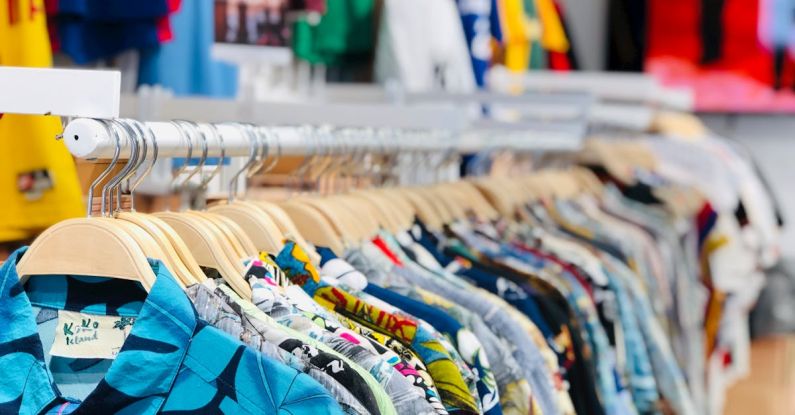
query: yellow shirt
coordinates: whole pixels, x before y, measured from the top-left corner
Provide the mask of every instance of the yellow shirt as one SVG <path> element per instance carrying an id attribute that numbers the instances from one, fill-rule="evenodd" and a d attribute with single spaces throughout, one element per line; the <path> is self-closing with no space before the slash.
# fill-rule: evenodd
<path id="1" fill-rule="evenodd" d="M 524 7 L 523 0 L 498 0 L 498 7 L 501 25 L 503 30 L 504 55 L 504 62 L 506 67 L 512 71 L 523 72 L 528 69 L 530 58 L 530 27 Z"/>
<path id="2" fill-rule="evenodd" d="M 536 0 L 536 7 L 542 26 L 541 42 L 544 48 L 549 51 L 563 53 L 567 52 L 569 48 L 569 42 L 565 32 L 561 18 L 556 8 L 553 0 Z"/>
<path id="3" fill-rule="evenodd" d="M 0 241 L 24 239 L 63 219 L 84 215 L 81 191 L 74 162 L 65 145 L 54 138 L 62 131 L 60 120 L 56 117 L 4 114 L 0 120 Z M 46 67 L 52 65 L 52 59 L 43 0 L 0 0 L 0 65 Z"/>

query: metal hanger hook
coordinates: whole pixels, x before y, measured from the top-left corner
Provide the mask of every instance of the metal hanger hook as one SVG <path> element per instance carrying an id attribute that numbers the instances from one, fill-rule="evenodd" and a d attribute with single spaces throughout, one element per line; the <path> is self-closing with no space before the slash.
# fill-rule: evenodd
<path id="1" fill-rule="evenodd" d="M 156 137 L 154 133 L 150 127 L 144 123 L 136 120 L 131 120 L 133 125 L 145 139 L 144 146 L 148 140 L 152 148 L 152 158 L 151 162 L 139 176 L 130 184 L 128 183 L 129 190 L 131 195 L 131 211 L 135 212 L 135 201 L 134 194 L 135 190 L 151 172 L 157 161 L 159 150 Z M 144 149 L 144 156 L 141 165 L 145 162 L 147 153 Z"/>
<path id="2" fill-rule="evenodd" d="M 253 125 L 246 125 L 246 127 L 256 139 L 256 146 L 259 151 L 254 164 L 247 170 L 246 175 L 247 179 L 252 177 L 262 170 L 269 152 L 269 146 L 267 140 L 264 138 L 260 128 Z"/>
<path id="3" fill-rule="evenodd" d="M 177 188 L 176 183 L 180 175 L 187 169 L 189 161 L 192 157 L 193 153 L 193 143 L 191 138 L 185 131 L 180 123 L 175 120 L 169 122 L 177 129 L 179 136 L 180 134 L 181 141 L 187 141 L 187 152 L 186 159 L 184 164 L 178 168 L 174 175 L 170 184 L 170 187 L 172 190 Z"/>
<path id="4" fill-rule="evenodd" d="M 219 146 L 220 150 L 220 157 L 216 166 L 210 174 L 201 182 L 200 186 L 202 189 L 206 189 L 210 181 L 217 176 L 220 172 L 223 166 L 226 156 L 226 150 L 224 140 L 222 135 L 218 130 L 215 124 L 211 123 L 206 124 L 202 124 L 211 132 L 211 134 L 215 139 Z"/>
<path id="5" fill-rule="evenodd" d="M 268 173 L 275 167 L 282 156 L 282 146 L 280 137 L 277 131 L 273 131 L 266 127 L 258 127 L 262 132 L 265 136 L 266 140 L 272 137 L 276 145 L 276 154 L 270 162 L 266 166 L 262 168 L 262 173 Z M 270 143 L 268 143 L 268 151 L 270 151 Z"/>
<path id="6" fill-rule="evenodd" d="M 134 211 L 134 188 L 141 182 L 140 178 L 136 180 L 134 184 L 130 180 L 136 175 L 141 166 L 145 163 L 149 152 L 148 141 L 140 122 L 132 119 L 123 119 L 122 122 L 124 127 L 130 136 L 138 146 L 140 150 L 133 159 L 132 154 L 130 163 L 132 167 L 130 171 L 122 180 L 126 180 L 126 186 L 130 196 L 131 211 Z M 121 209 L 121 192 L 119 191 L 117 200 L 117 210 Z M 119 190 L 121 189 L 121 184 L 119 184 Z"/>
<path id="7" fill-rule="evenodd" d="M 140 156 L 139 151 L 139 143 L 132 133 L 131 128 L 122 120 L 115 119 L 111 121 L 111 127 L 119 137 L 125 135 L 130 145 L 130 157 L 128 162 L 116 176 L 109 180 L 103 188 L 102 194 L 103 202 L 105 202 L 106 197 L 110 196 L 107 214 L 108 216 L 121 209 L 121 191 L 120 187 L 122 182 L 127 178 L 134 169 Z M 116 197 L 117 206 L 114 211 L 113 206 L 113 192 L 117 190 Z"/>
<path id="8" fill-rule="evenodd" d="M 198 128 L 198 124 L 192 121 L 182 120 L 177 120 L 176 122 L 183 127 L 187 127 L 188 137 L 192 140 L 192 133 L 199 136 L 201 139 L 202 151 L 200 159 L 196 166 L 187 176 L 179 186 L 182 192 L 186 191 L 189 184 L 190 179 L 198 173 L 201 173 L 199 178 L 203 178 L 203 168 L 208 157 L 208 144 L 206 135 Z M 190 159 L 186 160 L 186 165 L 189 165 Z"/>
<path id="9" fill-rule="evenodd" d="M 249 170 L 254 163 L 256 163 L 257 153 L 257 141 L 254 135 L 244 124 L 238 123 L 229 123 L 229 125 L 236 127 L 243 136 L 247 137 L 250 149 L 249 158 L 242 168 L 235 173 L 230 180 L 229 187 L 229 193 L 228 202 L 231 203 L 235 198 L 237 192 L 238 182 L 240 175 Z"/>
<path id="10" fill-rule="evenodd" d="M 112 128 L 109 120 L 98 120 L 104 127 L 109 137 L 113 137 L 115 140 L 114 154 L 107 168 L 99 174 L 89 187 L 88 192 L 88 198 L 87 217 L 92 217 L 93 200 L 96 187 L 100 184 L 115 167 L 117 165 L 121 151 L 121 145 L 120 138 Z M 104 197 L 101 201 L 101 216 L 105 216 L 105 200 Z"/>

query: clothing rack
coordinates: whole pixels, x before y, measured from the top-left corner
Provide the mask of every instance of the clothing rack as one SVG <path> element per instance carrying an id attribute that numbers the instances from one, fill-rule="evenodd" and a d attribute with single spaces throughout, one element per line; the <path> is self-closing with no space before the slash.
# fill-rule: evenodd
<path id="1" fill-rule="evenodd" d="M 493 177 L 439 184 L 446 167 L 458 178 L 457 153 L 502 149 L 517 152 L 577 149 L 589 123 L 574 106 L 572 119 L 504 121 L 466 118 L 460 106 L 368 104 L 283 104 L 174 98 L 157 94 L 123 97 L 111 86 L 108 99 L 91 100 L 119 78 L 100 74 L 93 85 L 90 71 L 34 70 L 20 77 L 1 75 L 0 111 L 69 116 L 62 137 L 73 156 L 114 160 L 99 178 L 109 175 L 116 161 L 139 157 L 103 186 L 100 218 L 70 219 L 48 229 L 28 251 L 20 251 L 8 260 L 9 287 L 25 287 L 19 277 L 96 274 L 139 281 L 150 292 L 139 315 L 164 317 L 158 326 L 149 317 L 137 320 L 140 333 L 154 335 L 179 352 L 154 354 L 192 357 L 168 366 L 139 364 L 158 359 L 139 359 L 122 345 L 115 368 L 120 382 L 87 395 L 102 411 L 121 400 L 94 399 L 141 386 L 123 379 L 127 372 L 162 380 L 166 370 L 173 378 L 155 395 L 165 408 L 202 407 L 211 395 L 196 396 L 196 386 L 212 391 L 219 379 L 234 378 L 223 401 L 236 409 L 238 389 L 268 396 L 250 405 L 249 412 L 277 412 L 268 403 L 290 401 L 262 382 L 262 372 L 326 401 L 305 410 L 320 415 L 337 402 L 328 389 L 295 382 L 300 371 L 271 361 L 242 346 L 239 328 L 257 334 L 288 357 L 311 363 L 310 358 L 293 354 L 293 345 L 314 347 L 310 334 L 325 333 L 330 356 L 351 356 L 329 346 L 340 335 L 310 323 L 296 334 L 275 333 L 268 326 L 222 327 L 205 306 L 178 287 L 202 287 L 209 270 L 227 284 L 222 301 L 244 324 L 256 324 L 257 316 L 245 308 L 257 288 L 299 311 L 303 320 L 317 306 L 336 310 L 358 327 L 372 327 L 388 340 L 371 344 L 386 349 L 396 326 L 413 327 L 423 336 L 397 338 L 394 354 L 409 349 L 428 368 L 427 375 L 445 395 L 443 400 L 395 369 L 393 378 L 376 379 L 371 369 L 372 383 L 350 370 L 332 378 L 353 396 L 366 413 L 433 413 L 437 404 L 452 413 L 478 413 L 481 407 L 505 403 L 526 413 L 574 413 L 611 413 L 655 412 L 663 402 L 679 414 L 718 412 L 712 399 L 723 393 L 724 379 L 743 373 L 747 313 L 754 296 L 752 286 L 727 292 L 739 302 L 723 302 L 715 316 L 699 277 L 749 277 L 760 281 L 757 251 L 742 252 L 746 234 L 717 218 L 740 221 L 732 211 L 714 211 L 699 192 L 659 196 L 672 215 L 660 215 L 658 203 L 646 210 L 642 201 L 623 197 L 616 186 L 605 187 L 585 170 L 547 171 L 528 178 L 524 163 Z M 206 201 L 206 178 L 222 180 L 222 167 L 203 177 L 207 157 L 249 157 L 230 178 L 229 201 L 203 211 L 159 212 L 148 217 L 121 209 L 122 185 L 134 174 L 148 175 L 156 163 L 144 167 L 148 152 L 139 144 L 148 143 L 162 157 L 203 157 L 179 186 L 184 200 Z M 304 167 L 317 167 L 317 189 L 325 179 L 354 179 L 396 166 L 397 174 L 428 176 L 433 185 L 367 189 L 344 195 L 290 194 L 285 203 L 259 200 L 234 201 L 237 187 L 263 158 L 267 154 L 312 156 Z M 354 271 L 373 265 L 358 293 L 307 272 L 315 267 L 299 241 L 282 243 L 297 236 L 315 246 L 325 246 L 350 260 Z M 615 158 L 599 161 L 607 170 L 643 178 L 645 157 L 632 146 L 594 149 L 597 156 L 610 153 Z M 51 386 L 45 402 L 35 405 L 82 405 L 61 399 L 40 349 L 35 372 L 18 384 L 26 406 L 35 382 Z M 254 266 L 259 253 L 273 253 L 272 281 L 258 288 L 249 283 L 245 259 Z M 479 94 L 451 97 L 458 102 L 490 100 L 522 104 L 534 98 Z M 398 154 L 376 170 L 354 164 L 357 154 Z M 24 335 L 39 312 L 25 302 L 20 325 L 11 332 Z M 352 273 L 327 262 L 322 276 L 339 280 Z M 335 154 L 354 156 L 330 167 L 312 162 Z M 732 351 L 703 353 L 710 337 Z M 388 400 L 412 391 L 422 406 Z M 45 99 L 59 89 L 77 92 L 53 104 Z M 577 96 L 542 93 L 535 97 L 560 103 Z M 617 311 L 604 325 L 597 300 Z M 718 327 L 737 328 L 719 336 L 706 330 L 717 316 Z M 174 192 L 173 163 L 166 159 L 168 192 Z M 724 240 L 713 254 L 696 241 Z M 758 218 L 763 209 L 749 209 L 749 223 L 773 223 Z M 345 360 L 333 361 L 323 376 L 332 376 Z M 447 256 L 447 247 L 459 249 L 466 262 Z M 11 369 L 31 366 L 24 352 L 20 361 L 8 365 Z M 303 295 L 288 303 L 289 287 L 302 289 Z M 404 390 L 381 387 L 406 378 Z M 395 273 L 382 281 L 367 280 L 371 274 Z M 368 308 L 352 311 L 342 305 L 356 302 Z M 196 195 L 188 185 L 192 177 L 201 183 Z M 26 290 L 46 288 L 58 293 L 60 288 L 28 284 Z M 773 237 L 762 246 L 772 252 L 777 248 Z M 726 168 L 737 182 L 751 180 Z M 661 156 L 686 154 L 678 146 Z M 224 358 L 249 353 L 228 365 Z M 452 349 L 477 351 L 455 357 Z M 100 305 L 80 310 L 109 310 L 106 303 Z M 65 296 L 77 288 L 60 285 Z M 389 364 L 377 352 L 371 360 Z M 713 259 L 721 273 L 710 274 Z M 151 269 L 150 257 L 164 264 Z M 25 99 L 32 89 L 41 95 Z M 209 374 L 192 376 L 195 369 Z"/>
<path id="2" fill-rule="evenodd" d="M 89 159 L 111 158 L 117 146 L 116 140 L 100 119 L 115 119 L 121 114 L 138 114 L 155 139 L 160 157 L 184 157 L 191 146 L 196 154 L 206 146 L 208 157 L 249 155 L 256 145 L 237 123 L 261 125 L 256 138 L 283 155 L 301 156 L 359 151 L 377 154 L 390 154 L 402 152 L 474 152 L 494 148 L 522 151 L 533 151 L 553 149 L 568 150 L 577 148 L 585 132 L 576 125 L 552 122 L 526 122 L 513 125 L 480 121 L 474 123 L 462 115 L 460 107 L 428 102 L 407 106 L 385 104 L 293 103 L 275 103 L 170 97 L 166 94 L 145 90 L 137 96 L 120 96 L 120 73 L 112 71 L 75 70 L 0 67 L 0 87 L 4 92 L 0 98 L 0 113 L 46 114 L 69 117 L 62 136 L 73 156 Z M 580 120 L 592 101 L 586 94 L 566 93 L 539 95 L 537 103 L 555 104 Z M 217 123 L 218 136 L 205 124 L 190 135 L 168 120 L 175 119 Z M 495 97 L 486 94 L 457 97 L 464 101 L 476 102 Z M 129 144 L 120 139 L 121 159 L 129 159 Z M 516 98 L 517 102 L 526 102 L 527 98 Z"/>

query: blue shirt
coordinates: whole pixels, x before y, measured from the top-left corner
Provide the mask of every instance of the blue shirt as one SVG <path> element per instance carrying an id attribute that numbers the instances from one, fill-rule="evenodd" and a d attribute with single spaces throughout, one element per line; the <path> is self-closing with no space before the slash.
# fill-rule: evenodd
<path id="1" fill-rule="evenodd" d="M 138 77 L 138 85 L 159 85 L 171 91 L 177 96 L 201 95 L 222 98 L 235 98 L 238 87 L 238 75 L 237 66 L 221 61 L 217 61 L 212 58 L 212 45 L 214 41 L 214 12 L 215 2 L 211 0 L 198 0 L 186 1 L 182 0 L 179 10 L 169 17 L 173 36 L 171 41 L 141 50 Z"/>
<path id="2" fill-rule="evenodd" d="M 137 283 L 116 279 L 59 275 L 31 277 L 24 287 L 20 286 L 15 264 L 28 248 L 21 248 L 11 255 L 0 271 L 0 413 L 34 414 L 51 411 L 55 413 L 149 414 L 156 413 L 229 413 L 342 414 L 340 408 L 324 388 L 309 377 L 280 363 L 275 362 L 198 319 L 189 299 L 161 262 L 149 260 L 158 278 L 148 294 Z M 135 321 L 129 334 L 115 359 L 74 359 L 50 356 L 44 352 L 53 340 L 55 309 L 95 315 L 134 317 Z M 77 400 L 67 395 L 82 395 Z"/>

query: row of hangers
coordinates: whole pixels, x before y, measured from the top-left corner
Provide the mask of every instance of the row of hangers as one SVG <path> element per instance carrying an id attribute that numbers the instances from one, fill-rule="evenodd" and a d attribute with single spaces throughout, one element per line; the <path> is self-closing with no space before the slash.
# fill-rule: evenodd
<path id="1" fill-rule="evenodd" d="M 214 269 L 242 298 L 251 299 L 251 290 L 244 278 L 243 258 L 257 256 L 260 251 L 279 252 L 286 237 L 304 246 L 325 246 L 340 254 L 347 248 L 373 238 L 381 228 L 396 232 L 410 230 L 417 216 L 433 231 L 472 215 L 484 220 L 514 217 L 517 207 L 530 201 L 548 198 L 569 198 L 587 192 L 598 192 L 601 184 L 589 171 L 577 169 L 523 173 L 500 178 L 488 177 L 418 186 L 351 188 L 353 182 L 370 184 L 390 166 L 389 156 L 365 163 L 366 154 L 353 148 L 344 156 L 335 158 L 317 151 L 298 168 L 304 180 L 308 177 L 326 189 L 326 193 L 294 194 L 284 200 L 274 201 L 238 198 L 236 186 L 239 175 L 249 176 L 275 166 L 279 153 L 268 162 L 271 138 L 263 128 L 245 124 L 233 124 L 248 138 L 250 149 L 248 161 L 231 178 L 229 198 L 206 207 L 148 214 L 136 212 L 133 198 L 128 210 L 123 209 L 123 183 L 131 196 L 158 159 L 157 138 L 145 124 L 134 119 L 103 120 L 109 135 L 115 139 L 116 148 L 109 166 L 92 183 L 88 193 L 90 203 L 87 217 L 67 220 L 50 227 L 37 238 L 16 266 L 23 284 L 29 276 L 66 274 L 97 276 L 139 281 L 146 290 L 150 289 L 157 278 L 146 258 L 156 258 L 164 263 L 183 287 L 205 280 L 205 268 Z M 221 162 L 206 176 L 204 170 L 208 154 L 208 140 L 212 138 L 221 150 L 220 161 L 225 159 L 223 139 L 214 124 L 172 121 L 188 143 L 186 159 L 193 159 L 194 143 L 199 143 L 202 152 L 197 166 L 183 177 L 188 163 L 179 168 L 174 177 L 177 189 L 185 190 L 193 177 L 200 172 L 198 190 L 204 190 L 221 169 Z M 108 179 L 111 171 L 119 164 L 124 140 L 128 142 L 130 150 L 129 161 L 116 175 Z M 433 169 L 454 159 L 448 155 L 435 158 L 435 166 L 411 166 L 418 169 Z M 95 189 L 101 184 L 99 216 L 93 216 Z M 312 262 L 319 259 L 312 249 L 306 249 Z M 434 158 L 419 156 L 419 164 Z"/>

